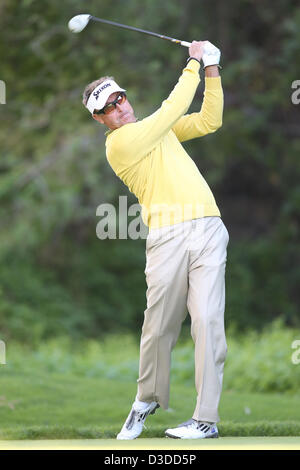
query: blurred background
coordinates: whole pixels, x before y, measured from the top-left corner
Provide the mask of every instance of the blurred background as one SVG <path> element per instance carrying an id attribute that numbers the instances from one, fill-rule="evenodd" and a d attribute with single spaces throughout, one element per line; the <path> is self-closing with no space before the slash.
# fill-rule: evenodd
<path id="1" fill-rule="evenodd" d="M 128 90 L 128 97 L 140 119 L 155 111 L 175 85 L 187 58 L 187 49 L 165 41 L 93 22 L 78 36 L 69 32 L 66 25 L 73 15 L 85 13 L 189 41 L 207 39 L 221 49 L 222 78 L 225 100 L 223 127 L 214 134 L 184 145 L 211 187 L 230 235 L 228 250 L 226 322 L 229 339 L 250 337 L 249 348 L 258 343 L 261 334 L 273 331 L 278 342 L 289 331 L 287 343 L 276 348 L 286 357 L 285 370 L 290 369 L 289 382 L 280 383 L 278 390 L 296 387 L 296 367 L 291 365 L 291 341 L 300 337 L 299 297 L 300 265 L 299 234 L 300 185 L 300 106 L 292 103 L 292 83 L 300 78 L 300 7 L 296 0 L 234 0 L 230 1 L 168 0 L 63 1 L 2 0 L 0 7 L 0 79 L 6 83 L 6 104 L 0 104 L 0 338 L 7 344 L 7 362 L 14 353 L 10 343 L 36 350 L 54 341 L 91 342 L 99 345 L 109 335 L 133 336 L 137 346 L 145 307 L 145 240 L 99 240 L 96 235 L 96 208 L 103 203 L 112 203 L 118 208 L 119 195 L 128 196 L 128 204 L 137 202 L 135 198 L 115 175 L 106 161 L 104 129 L 93 121 L 80 101 L 86 84 L 104 75 L 112 75 L 120 85 Z M 199 109 L 203 97 L 204 75 L 201 71 L 202 80 L 190 111 Z M 188 316 L 183 331 L 183 337 L 190 335 Z M 268 387 L 275 388 L 273 375 Z M 275 368 L 274 351 L 269 350 Z M 269 348 L 276 347 L 272 336 Z M 255 347 L 248 357 L 253 357 Z"/>

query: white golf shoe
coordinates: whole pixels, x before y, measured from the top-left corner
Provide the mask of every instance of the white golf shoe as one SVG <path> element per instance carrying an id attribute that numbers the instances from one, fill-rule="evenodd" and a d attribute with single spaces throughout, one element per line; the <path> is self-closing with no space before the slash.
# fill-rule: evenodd
<path id="1" fill-rule="evenodd" d="M 167 429 L 164 434 L 168 437 L 180 439 L 195 439 L 214 438 L 218 438 L 218 430 L 216 425 L 205 422 L 202 422 L 192 419 L 188 421 L 181 424 L 177 427 L 172 429 Z"/>
<path id="2" fill-rule="evenodd" d="M 117 436 L 117 440 L 129 440 L 137 438 L 143 430 L 145 420 L 149 414 L 154 414 L 159 405 L 157 402 L 153 402 L 149 403 L 135 401 L 129 414 L 120 432 Z"/>

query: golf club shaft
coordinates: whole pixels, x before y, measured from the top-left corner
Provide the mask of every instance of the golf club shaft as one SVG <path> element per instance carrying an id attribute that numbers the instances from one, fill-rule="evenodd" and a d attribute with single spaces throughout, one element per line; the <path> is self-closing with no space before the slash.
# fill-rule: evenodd
<path id="1" fill-rule="evenodd" d="M 114 26 L 138 32 L 156 37 L 161 39 L 168 40 L 174 43 L 179 44 L 185 47 L 190 47 L 191 43 L 173 38 L 163 35 L 138 28 L 106 20 L 90 15 L 90 20 L 96 21 Z"/>

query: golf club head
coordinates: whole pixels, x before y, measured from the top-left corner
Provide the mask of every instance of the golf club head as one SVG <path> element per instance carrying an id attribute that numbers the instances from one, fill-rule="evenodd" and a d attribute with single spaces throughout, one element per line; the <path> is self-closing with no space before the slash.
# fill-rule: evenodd
<path id="1" fill-rule="evenodd" d="M 82 31 L 87 25 L 91 16 L 92 15 L 86 14 L 82 14 L 75 16 L 68 22 L 68 29 L 74 33 L 78 33 Z"/>

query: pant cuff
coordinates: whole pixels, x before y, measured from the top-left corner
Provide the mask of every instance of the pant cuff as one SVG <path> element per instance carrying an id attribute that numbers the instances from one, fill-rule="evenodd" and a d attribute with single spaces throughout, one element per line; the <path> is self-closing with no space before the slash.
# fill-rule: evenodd
<path id="1" fill-rule="evenodd" d="M 216 423 L 220 421 L 220 418 L 218 414 L 215 409 L 205 408 L 207 407 L 202 407 L 200 408 L 195 410 L 193 415 L 193 419 L 199 421 L 203 421 L 207 422 Z"/>

